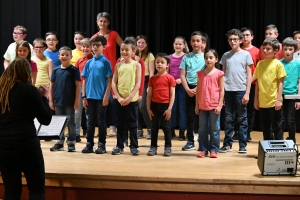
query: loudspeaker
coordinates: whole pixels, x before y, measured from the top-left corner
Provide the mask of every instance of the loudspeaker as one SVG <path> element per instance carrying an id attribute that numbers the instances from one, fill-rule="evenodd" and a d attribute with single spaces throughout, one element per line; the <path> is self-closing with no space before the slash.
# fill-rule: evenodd
<path id="1" fill-rule="evenodd" d="M 262 175 L 295 175 L 297 171 L 298 150 L 298 146 L 291 140 L 260 140 L 258 148 L 258 155 L 257 164 L 259 168 Z"/>

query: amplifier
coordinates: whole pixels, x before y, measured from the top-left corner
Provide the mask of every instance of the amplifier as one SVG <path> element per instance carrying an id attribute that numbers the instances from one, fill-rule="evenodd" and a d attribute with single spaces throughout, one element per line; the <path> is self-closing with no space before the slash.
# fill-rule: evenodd
<path id="1" fill-rule="evenodd" d="M 296 144 L 291 140 L 260 140 L 258 148 L 258 157 L 257 164 L 259 168 L 262 175 L 295 175 L 297 171 L 298 152 L 298 148 Z"/>

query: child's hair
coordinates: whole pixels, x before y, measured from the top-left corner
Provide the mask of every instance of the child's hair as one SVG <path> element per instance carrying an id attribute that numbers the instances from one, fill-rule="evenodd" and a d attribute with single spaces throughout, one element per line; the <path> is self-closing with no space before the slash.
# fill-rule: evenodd
<path id="1" fill-rule="evenodd" d="M 0 101 L 3 115 L 6 111 L 10 111 L 9 98 L 9 93 L 16 81 L 20 81 L 26 83 L 31 84 L 32 80 L 31 82 L 30 66 L 27 60 L 23 58 L 17 58 L 11 62 L 6 70 L 5 70 L 0 79 Z"/>
<path id="2" fill-rule="evenodd" d="M 100 12 L 102 13 L 98 13 L 97 17 L 97 21 L 102 17 L 106 18 L 108 22 L 111 22 L 111 15 L 109 13 L 105 12 Z"/>
<path id="3" fill-rule="evenodd" d="M 272 46 L 273 50 L 279 50 L 280 48 L 280 44 L 278 40 L 274 38 L 270 37 L 271 38 L 266 38 L 263 43 L 263 46 L 269 45 Z"/>
<path id="4" fill-rule="evenodd" d="M 91 43 L 90 38 L 85 38 L 81 40 L 81 45 L 83 46 L 87 46 L 85 45 L 91 46 Z"/>
<path id="5" fill-rule="evenodd" d="M 16 29 L 22 31 L 23 34 L 26 34 L 27 32 L 27 30 L 24 26 L 18 25 L 15 27 L 14 28 L 15 31 Z"/>
<path id="6" fill-rule="evenodd" d="M 218 60 L 218 62 L 215 63 L 215 67 L 218 69 L 221 69 L 221 67 L 219 63 L 219 58 L 217 51 L 214 49 L 207 49 L 209 50 L 205 51 L 204 56 L 205 58 L 205 55 L 209 52 L 211 52 Z M 206 64 L 205 67 L 206 69 Z"/>
<path id="7" fill-rule="evenodd" d="M 191 37 L 197 35 L 201 36 L 202 37 L 203 37 L 203 33 L 200 31 L 194 31 L 191 35 Z"/>
<path id="8" fill-rule="evenodd" d="M 173 40 L 176 41 L 174 40 L 179 39 L 183 40 L 184 47 L 183 50 L 184 53 L 189 53 L 189 50 L 188 45 L 184 37 L 180 36 L 178 36 Z"/>
<path id="9" fill-rule="evenodd" d="M 209 48 L 210 44 L 208 35 L 206 33 L 202 33 L 202 41 L 206 43 L 205 51 L 204 52 L 209 50 Z"/>
<path id="10" fill-rule="evenodd" d="M 291 37 L 288 37 L 284 39 L 282 43 L 282 47 L 286 46 L 289 47 L 294 47 L 294 49 L 295 51 L 298 47 L 298 42 Z"/>
<path id="11" fill-rule="evenodd" d="M 136 41 L 141 40 L 139 39 L 144 39 L 147 45 L 140 53 L 139 49 L 137 49 L 136 54 L 138 56 L 139 56 L 144 60 L 147 58 L 150 53 L 148 46 L 149 48 L 148 39 L 147 37 L 143 35 L 140 35 L 136 37 Z"/>
<path id="12" fill-rule="evenodd" d="M 293 38 L 296 34 L 300 34 L 300 30 L 296 31 L 293 32 Z"/>
<path id="13" fill-rule="evenodd" d="M 239 37 L 239 39 L 243 39 L 243 35 L 241 31 L 238 29 L 233 29 L 229 30 L 226 34 L 226 35 L 228 39 L 231 35 L 235 35 Z"/>
<path id="14" fill-rule="evenodd" d="M 267 26 L 266 25 L 265 31 L 270 30 L 274 30 L 275 33 L 278 33 L 278 30 L 276 26 L 272 24 L 271 24 Z"/>
<path id="15" fill-rule="evenodd" d="M 134 38 L 132 37 L 126 37 L 125 40 L 122 41 L 122 44 L 130 45 L 133 51 L 134 50 L 136 49 L 136 43 Z"/>
<path id="16" fill-rule="evenodd" d="M 53 31 L 50 31 L 46 33 L 45 36 L 45 40 L 47 36 L 51 35 L 55 35 L 57 40 L 59 41 L 59 37 L 57 32 Z"/>
<path id="17" fill-rule="evenodd" d="M 100 37 L 98 34 L 98 36 L 92 39 L 91 42 L 91 43 L 96 42 L 101 42 L 101 43 L 104 47 L 107 43 L 107 41 L 105 37 L 100 35 Z"/>
<path id="18" fill-rule="evenodd" d="M 16 48 L 16 57 L 20 57 L 18 55 L 18 48 L 21 46 L 26 47 L 28 50 L 28 54 L 26 58 L 29 63 L 31 63 L 31 49 L 29 43 L 27 41 L 23 40 L 23 41 L 18 42 Z"/>
<path id="19" fill-rule="evenodd" d="M 44 45 L 43 46 L 47 48 L 47 45 L 44 39 L 40 38 L 36 38 L 33 42 L 33 47 L 36 43 L 40 43 Z"/>
<path id="20" fill-rule="evenodd" d="M 239 30 L 242 32 L 249 31 L 251 35 L 253 35 L 253 31 L 249 28 L 248 27 L 244 27 Z"/>
<path id="21" fill-rule="evenodd" d="M 77 31 L 74 33 L 74 37 L 77 33 L 78 34 L 82 36 L 85 38 L 86 37 L 86 33 L 82 31 Z"/>
<path id="22" fill-rule="evenodd" d="M 136 40 L 133 36 L 129 36 L 125 38 L 125 40 L 129 40 L 135 45 L 131 47 L 134 49 L 133 50 L 137 49 L 136 48 Z M 135 48 L 133 48 L 133 47 L 134 47 Z"/>
<path id="23" fill-rule="evenodd" d="M 164 58 L 167 62 L 167 64 L 170 64 L 170 60 L 169 55 L 168 55 L 165 53 L 157 53 L 155 57 L 155 60 L 160 57 L 160 58 Z"/>
<path id="24" fill-rule="evenodd" d="M 69 51 L 72 56 L 72 52 L 71 48 L 67 47 L 68 46 L 64 46 L 59 49 L 59 53 L 64 50 Z"/>

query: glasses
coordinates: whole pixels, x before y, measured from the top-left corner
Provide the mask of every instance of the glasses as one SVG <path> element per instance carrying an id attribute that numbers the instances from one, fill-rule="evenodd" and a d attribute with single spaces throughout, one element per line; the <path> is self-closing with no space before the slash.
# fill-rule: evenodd
<path id="1" fill-rule="evenodd" d="M 13 35 L 17 35 L 18 36 L 23 35 L 23 33 L 13 32 Z"/>
<path id="2" fill-rule="evenodd" d="M 243 34 L 243 37 L 250 37 L 252 35 L 250 34 Z"/>
<path id="3" fill-rule="evenodd" d="M 229 38 L 228 41 L 231 42 L 235 42 L 239 41 L 239 38 Z"/>
<path id="4" fill-rule="evenodd" d="M 46 42 L 54 42 L 58 40 L 55 39 L 46 39 Z"/>
<path id="5" fill-rule="evenodd" d="M 45 47 L 41 46 L 38 46 L 34 47 L 34 49 L 43 49 Z"/>
<path id="6" fill-rule="evenodd" d="M 103 45 L 101 44 L 92 44 L 92 47 L 96 47 L 97 48 Z"/>

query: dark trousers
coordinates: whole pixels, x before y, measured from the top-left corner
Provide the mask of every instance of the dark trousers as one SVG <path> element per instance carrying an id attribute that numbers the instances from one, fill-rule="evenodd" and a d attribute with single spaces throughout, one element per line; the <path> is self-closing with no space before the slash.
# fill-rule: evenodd
<path id="1" fill-rule="evenodd" d="M 129 130 L 130 134 L 130 147 L 133 147 L 138 148 L 137 133 L 137 119 L 136 115 L 138 103 L 137 102 L 130 102 L 127 106 L 123 106 L 118 102 L 116 103 L 117 119 L 117 147 L 121 148 L 122 150 L 124 147 L 124 131 L 125 131 Z"/>
<path id="2" fill-rule="evenodd" d="M 94 146 L 94 138 L 96 122 L 98 125 L 98 141 L 105 145 L 106 141 L 106 123 L 105 118 L 106 110 L 107 106 L 103 106 L 102 104 L 102 100 L 98 100 L 88 99 L 88 106 L 86 111 L 87 119 L 87 137 L 86 135 L 87 141 L 92 145 L 90 146 Z"/>
<path id="3" fill-rule="evenodd" d="M 28 142 L 26 147 L 21 145 L 12 147 L 11 145 L 0 144 L 0 167 L 1 175 L 3 180 L 5 191 L 4 199 L 10 200 L 19 199 L 21 195 L 22 191 L 22 184 L 21 175 L 22 171 L 25 176 L 29 192 L 29 200 L 45 200 L 45 176 L 44 161 L 41 149 L 39 140 L 37 138 L 35 144 L 28 147 Z"/>
<path id="4" fill-rule="evenodd" d="M 284 133 L 284 129 L 285 123 L 283 122 L 287 121 L 288 123 L 288 127 L 289 139 L 294 140 L 292 141 L 296 142 L 295 137 L 296 130 L 295 121 L 295 106 L 296 100 L 292 99 L 284 99 L 283 97 L 282 118 L 282 129 L 283 127 L 282 133 Z"/>
<path id="5" fill-rule="evenodd" d="M 165 119 L 164 112 L 168 109 L 169 103 L 161 103 L 151 102 L 151 109 L 153 113 L 152 119 L 151 138 L 151 146 L 156 147 L 157 149 L 157 144 L 159 128 L 161 127 L 164 133 L 165 139 L 165 147 L 171 147 L 171 136 L 170 123 L 170 119 L 168 120 Z"/>
<path id="6" fill-rule="evenodd" d="M 261 120 L 262 127 L 264 140 L 273 140 L 275 136 L 276 141 L 277 140 L 283 140 L 282 123 L 282 110 L 275 110 L 275 107 L 270 107 L 272 108 L 259 108 Z M 273 133 L 274 133 L 274 137 L 273 138 Z"/>
<path id="7" fill-rule="evenodd" d="M 193 131 L 198 132 L 199 126 L 199 116 L 195 114 L 195 96 L 191 97 L 186 93 L 185 96 L 186 115 L 186 118 L 187 138 L 189 142 L 194 142 L 194 140 Z M 197 86 L 189 85 L 188 85 L 191 90 Z"/>

